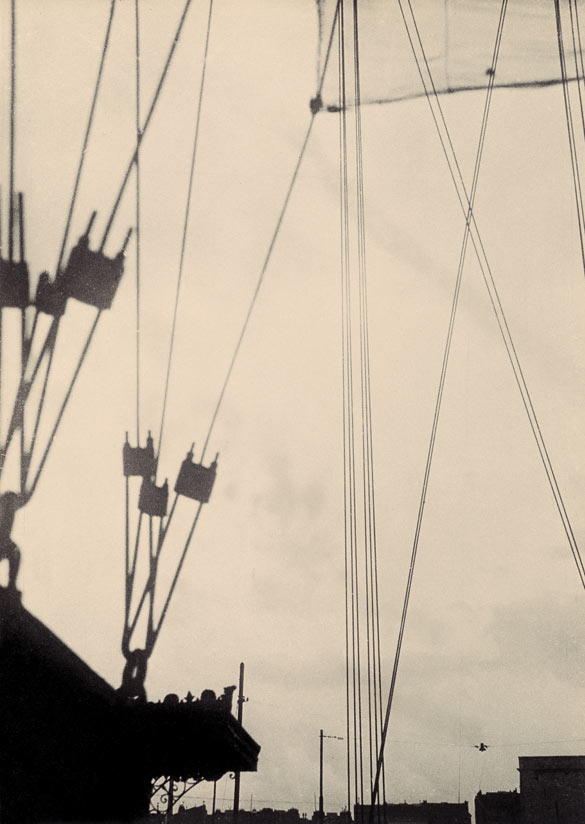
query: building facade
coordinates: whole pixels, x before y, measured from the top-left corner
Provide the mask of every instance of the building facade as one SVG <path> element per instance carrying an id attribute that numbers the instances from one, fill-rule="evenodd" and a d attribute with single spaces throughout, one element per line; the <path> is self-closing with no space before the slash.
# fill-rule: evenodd
<path id="1" fill-rule="evenodd" d="M 541 757 L 519 757 L 521 807 L 522 811 L 522 824 L 585 824 L 585 756 L 543 756 Z"/>
<path id="2" fill-rule="evenodd" d="M 480 790 L 475 799 L 475 824 L 521 824 L 521 797 L 517 790 L 512 791 L 503 791 L 482 793 Z"/>

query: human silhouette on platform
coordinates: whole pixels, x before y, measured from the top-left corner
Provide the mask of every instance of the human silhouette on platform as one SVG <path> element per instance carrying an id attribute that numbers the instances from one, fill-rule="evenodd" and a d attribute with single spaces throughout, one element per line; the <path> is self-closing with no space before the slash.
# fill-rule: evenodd
<path id="1" fill-rule="evenodd" d="M 8 587 L 10 591 L 17 592 L 16 585 L 20 564 L 21 554 L 19 549 L 11 537 L 16 511 L 28 501 L 28 494 L 9 491 L 0 495 L 0 561 L 7 560 L 9 568 Z"/>

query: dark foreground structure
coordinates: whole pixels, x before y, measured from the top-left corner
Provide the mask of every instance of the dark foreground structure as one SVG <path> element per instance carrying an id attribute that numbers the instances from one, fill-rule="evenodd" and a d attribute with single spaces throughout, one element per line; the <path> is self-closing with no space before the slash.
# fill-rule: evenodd
<path id="1" fill-rule="evenodd" d="M 131 822 L 148 815 L 151 780 L 162 775 L 180 779 L 216 780 L 228 771 L 255 771 L 260 748 L 232 715 L 227 701 L 205 695 L 207 699 L 158 703 L 122 702 L 117 692 L 21 605 L 19 599 L 0 587 L 0 823 L 5 824 L 37 824 L 41 822 Z"/>

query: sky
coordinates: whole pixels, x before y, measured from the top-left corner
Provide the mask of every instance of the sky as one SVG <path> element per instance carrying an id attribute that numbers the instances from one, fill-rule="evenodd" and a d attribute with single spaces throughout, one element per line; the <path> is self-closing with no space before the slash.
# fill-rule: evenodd
<path id="1" fill-rule="evenodd" d="M 317 118 L 206 456 L 220 455 L 216 485 L 198 523 L 189 556 L 149 668 L 146 687 L 150 699 L 236 684 L 240 661 L 245 662 L 244 726 L 262 747 L 257 773 L 242 776 L 241 806 L 313 809 L 318 792 L 319 731 L 345 738 L 343 464 L 338 119 L 324 111 Z M 387 796 L 392 800 L 471 801 L 478 790 L 514 789 L 518 755 L 583 754 L 585 746 L 582 695 L 585 600 L 477 265 L 470 254 L 466 264 L 389 735 Z M 160 469 L 171 485 L 192 441 L 200 451 L 308 127 L 317 66 L 317 16 L 313 0 L 214 0 L 198 151 Z M 362 117 L 383 680 L 388 688 L 464 224 L 424 97 L 398 103 L 363 106 Z M 475 213 L 545 439 L 579 543 L 584 533 L 585 290 L 561 88 L 498 91 L 494 93 Z M 115 305 L 103 317 L 34 497 L 17 518 L 14 536 L 23 553 L 20 583 L 24 604 L 112 685 L 119 686 L 122 670 L 124 500 L 121 452 L 126 430 L 136 443 L 135 246 L 132 240 Z M 110 5 L 102 0 L 18 0 L 16 187 L 25 193 L 27 256 L 32 277 L 56 266 Z M 196 2 L 191 10 L 141 155 L 141 436 L 159 430 L 208 5 Z M 93 209 L 99 211 L 91 241 L 97 244 L 134 147 L 134 3 L 119 0 L 69 243 L 81 235 Z M 141 4 L 142 112 L 149 103 L 183 5 L 153 0 Z M 444 109 L 464 176 L 471 178 L 483 107 L 483 92 L 445 96 Z M 55 360 L 56 384 L 45 415 L 49 423 L 91 313 L 71 300 Z M 325 741 L 325 808 L 338 811 L 346 804 L 345 741 Z M 9 2 L 0 10 L 3 102 L 0 118 L 4 215 L 8 177 Z M 182 500 L 161 568 L 161 590 L 182 547 L 194 507 Z M 114 255 L 135 218 L 132 179 L 105 250 Z M 218 803 L 231 807 L 234 783 L 227 777 L 218 784 Z M 188 796 L 192 804 L 211 797 L 211 786 L 201 785 Z M 9 336 L 2 366 L 10 374 Z"/>

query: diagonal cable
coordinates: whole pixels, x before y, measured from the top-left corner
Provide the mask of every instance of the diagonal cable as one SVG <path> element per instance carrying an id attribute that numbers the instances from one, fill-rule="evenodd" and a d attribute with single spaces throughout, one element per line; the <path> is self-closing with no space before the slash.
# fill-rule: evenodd
<path id="1" fill-rule="evenodd" d="M 194 181 L 203 97 L 205 82 L 213 6 L 213 0 L 210 0 L 208 15 L 204 54 L 198 99 L 196 110 L 194 136 L 183 229 L 172 325 L 166 374 L 157 453 L 157 467 L 162 445 L 172 363 L 174 348 L 179 302 L 183 273 L 184 260 Z"/>
<path id="2" fill-rule="evenodd" d="M 130 175 L 135 163 L 137 154 L 147 131 L 157 106 L 160 95 L 168 74 L 183 28 L 188 11 L 192 0 L 186 0 L 175 34 L 155 91 L 144 123 L 140 132 L 136 147 L 129 162 L 105 228 L 100 245 L 100 251 L 103 251 L 114 221 L 129 179 Z"/>
<path id="3" fill-rule="evenodd" d="M 471 218 L 471 239 L 477 258 L 480 269 L 498 325 L 522 400 L 556 505 L 582 585 L 585 589 L 585 567 L 564 502 L 540 427 L 522 369 L 478 228 L 473 212 Z M 428 82 L 425 78 L 403 9 L 402 0 L 398 0 L 406 27 L 408 37 L 443 151 L 462 211 L 467 214 L 469 199 L 461 171 L 434 83 L 410 1 L 408 3 L 419 46 L 423 57 L 428 77 Z M 436 104 L 437 112 L 433 109 L 433 100 Z"/>
<path id="4" fill-rule="evenodd" d="M 428 451 L 419 506 L 398 638 L 383 726 L 375 780 L 372 792 L 371 807 L 376 803 L 384 751 L 397 676 L 410 598 L 427 493 L 443 397 L 461 287 L 467 248 L 471 230 L 471 223 L 486 133 L 494 81 L 507 5 L 507 0 L 503 0 L 500 15 L 490 72 L 490 80 L 487 91 L 466 218 L 465 227 L 443 359 Z"/>
<path id="5" fill-rule="evenodd" d="M 244 338 L 271 258 L 298 175 L 310 137 L 318 109 L 311 110 L 311 116 L 308 128 L 299 153 L 291 180 L 274 230 L 244 322 L 215 407 L 204 445 L 201 460 L 205 453 L 218 415 Z M 337 0 L 335 13 L 329 39 L 320 81 L 315 100 L 320 100 L 339 12 L 341 0 Z"/>

